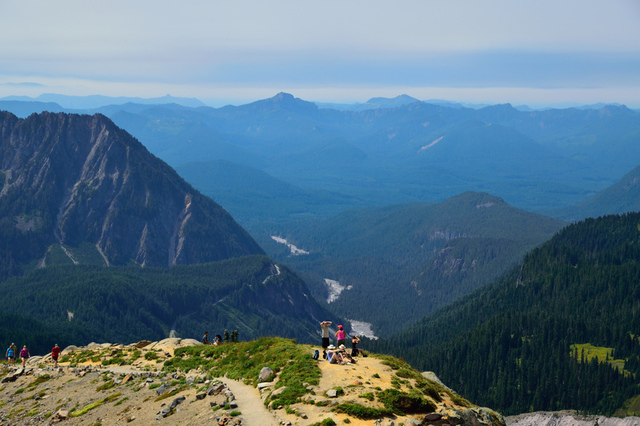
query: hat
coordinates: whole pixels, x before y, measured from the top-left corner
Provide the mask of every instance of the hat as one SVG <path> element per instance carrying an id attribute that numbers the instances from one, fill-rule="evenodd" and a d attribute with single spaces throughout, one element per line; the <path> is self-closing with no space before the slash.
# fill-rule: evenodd
<path id="1" fill-rule="evenodd" d="M 332 350 L 336 349 L 334 345 L 329 345 L 327 348 L 327 349 Z"/>
<path id="2" fill-rule="evenodd" d="M 345 345 L 341 344 L 342 345 L 339 345 L 338 349 L 342 350 L 346 350 L 346 349 Z"/>
<path id="3" fill-rule="evenodd" d="M 341 329 L 344 327 L 341 325 L 339 325 L 338 328 Z"/>

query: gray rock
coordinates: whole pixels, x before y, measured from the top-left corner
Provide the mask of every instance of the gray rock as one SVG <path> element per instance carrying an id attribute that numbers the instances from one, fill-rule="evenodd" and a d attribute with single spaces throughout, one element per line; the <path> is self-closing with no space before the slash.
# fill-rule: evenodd
<path id="1" fill-rule="evenodd" d="M 174 409 L 180 404 L 185 401 L 186 398 L 184 396 L 180 396 L 182 397 L 175 398 L 171 403 L 169 406 L 170 409 Z"/>
<path id="2" fill-rule="evenodd" d="M 260 372 L 258 377 L 258 381 L 260 382 L 264 382 L 268 380 L 272 377 L 274 373 L 272 369 L 268 367 L 263 367 Z"/>
<path id="3" fill-rule="evenodd" d="M 284 390 L 287 388 L 284 386 L 275 390 L 271 393 L 271 396 L 275 396 L 279 395 L 284 392 Z"/>
<path id="4" fill-rule="evenodd" d="M 155 389 L 157 394 L 158 395 L 162 395 L 167 389 L 168 385 L 166 383 L 162 384 L 162 385 Z"/>
<path id="5" fill-rule="evenodd" d="M 196 394 L 196 398 L 197 400 L 201 400 L 205 398 L 207 395 L 207 394 L 203 392 L 204 393 L 200 393 Z"/>
<path id="6" fill-rule="evenodd" d="M 333 389 L 328 389 L 326 393 L 329 398 L 336 398 L 337 396 L 337 390 Z"/>
<path id="7" fill-rule="evenodd" d="M 214 395 L 220 394 L 225 387 L 224 383 L 218 382 L 216 383 L 215 383 L 211 386 L 206 391 L 209 396 Z"/>

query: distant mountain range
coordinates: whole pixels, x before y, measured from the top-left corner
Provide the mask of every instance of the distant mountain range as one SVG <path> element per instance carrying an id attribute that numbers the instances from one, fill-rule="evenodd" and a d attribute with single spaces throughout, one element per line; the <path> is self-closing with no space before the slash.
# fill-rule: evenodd
<path id="1" fill-rule="evenodd" d="M 198 107 L 205 106 L 205 104 L 194 98 L 175 97 L 168 95 L 161 97 L 151 98 L 129 97 L 112 97 L 100 95 L 82 96 L 73 96 L 57 94 L 43 94 L 33 98 L 26 96 L 9 96 L 0 98 L 0 103 L 4 101 L 37 102 L 37 103 L 56 104 L 63 108 L 70 109 L 90 109 L 103 107 L 109 105 L 120 105 L 130 103 L 149 105 L 164 104 L 176 104 L 191 107 Z M 59 112 L 50 110 L 50 112 Z"/>
<path id="2" fill-rule="evenodd" d="M 222 160 L 255 168 L 285 182 L 307 190 L 330 191 L 354 200 L 352 206 L 389 204 L 418 201 L 440 201 L 468 190 L 496 194 L 516 207 L 547 214 L 583 201 L 614 183 L 640 163 L 640 114 L 623 106 L 608 105 L 538 111 L 521 111 L 509 105 L 495 105 L 476 109 L 439 101 L 422 102 L 405 95 L 390 99 L 375 98 L 368 102 L 374 109 L 351 111 L 322 108 L 282 92 L 272 98 L 245 105 L 219 108 L 181 106 L 177 104 L 145 105 L 138 103 L 105 106 L 83 111 L 89 113 L 102 112 L 140 140 L 149 150 L 175 167 L 188 163 Z M 29 108 L 39 112 L 45 108 L 44 104 L 33 102 L 0 101 L 0 107 L 27 114 Z M 191 181 L 196 188 L 201 182 Z"/>

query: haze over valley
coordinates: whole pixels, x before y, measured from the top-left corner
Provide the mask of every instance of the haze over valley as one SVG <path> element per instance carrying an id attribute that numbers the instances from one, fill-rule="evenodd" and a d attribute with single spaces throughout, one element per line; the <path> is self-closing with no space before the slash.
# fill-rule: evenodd
<path id="1" fill-rule="evenodd" d="M 0 424 L 44 424 L 67 416 L 69 424 L 116 424 L 140 409 L 149 419 L 156 403 L 131 394 L 93 418 L 71 397 L 51 412 L 38 412 L 36 397 L 59 399 L 51 388 L 26 396 L 40 383 L 22 384 L 30 375 L 62 381 L 62 373 L 98 368 L 108 386 L 125 386 L 110 375 L 136 367 L 174 378 L 172 393 L 200 392 L 184 411 L 197 406 L 196 422 L 234 425 L 254 421 L 225 405 L 203 405 L 217 373 L 249 384 L 248 393 L 268 416 L 302 425 L 347 423 L 524 425 L 556 421 L 577 426 L 576 413 L 600 416 L 595 422 L 640 421 L 640 243 L 640 7 L 633 0 L 517 3 L 498 0 L 460 5 L 442 1 L 300 3 L 287 0 L 274 5 L 256 1 L 226 4 L 196 0 L 178 5 L 116 1 L 100 6 L 82 1 L 57 4 L 29 0 L 0 6 L 0 231 L 0 344 L 28 345 L 33 355 L 47 355 L 54 343 L 70 348 L 60 370 L 45 357 L 22 368 L 0 361 Z M 330 321 L 331 344 L 340 324 L 369 356 L 336 366 L 322 359 L 320 322 Z M 174 403 L 155 419 L 166 422 L 187 417 Z M 174 351 L 138 350 L 169 338 Z M 225 335 L 222 347 L 206 346 L 201 335 Z M 264 366 L 272 369 L 273 377 L 256 379 Z M 88 350 L 108 341 L 100 354 Z"/>

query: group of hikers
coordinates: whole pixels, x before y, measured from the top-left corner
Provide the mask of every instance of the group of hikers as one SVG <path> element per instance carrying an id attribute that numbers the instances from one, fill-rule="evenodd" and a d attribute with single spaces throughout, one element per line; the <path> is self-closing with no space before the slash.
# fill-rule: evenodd
<path id="1" fill-rule="evenodd" d="M 209 341 L 209 335 L 208 331 L 205 331 L 205 332 L 202 339 L 202 343 L 206 345 L 212 344 L 215 345 L 221 345 L 222 343 L 222 336 L 218 333 L 214 338 L 212 342 Z"/>
<path id="2" fill-rule="evenodd" d="M 17 348 L 15 343 L 11 343 L 11 344 L 6 351 L 6 356 L 10 364 L 14 364 L 16 358 L 17 352 Z M 58 359 L 61 352 L 61 349 L 58 344 L 55 344 L 51 351 L 52 360 L 54 361 L 54 367 L 58 367 Z M 19 355 L 22 361 L 22 367 L 25 368 L 27 360 L 30 356 L 29 350 L 25 344 L 21 350 L 20 349 Z"/>
<path id="3" fill-rule="evenodd" d="M 344 344 L 347 336 L 343 326 L 339 325 L 337 331 L 334 336 L 336 339 L 336 346 L 330 344 L 330 327 L 333 323 L 330 321 L 322 321 L 320 325 L 322 332 L 322 338 L 323 358 L 334 364 L 347 364 L 356 362 L 354 357 L 358 356 L 361 352 L 357 346 L 360 340 L 356 334 L 351 337 L 351 354 L 348 353 Z M 313 358 L 318 359 L 317 350 Z"/>

